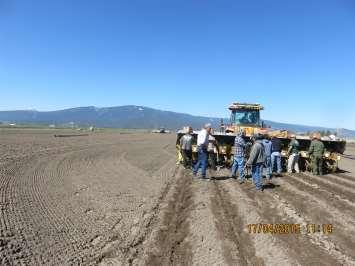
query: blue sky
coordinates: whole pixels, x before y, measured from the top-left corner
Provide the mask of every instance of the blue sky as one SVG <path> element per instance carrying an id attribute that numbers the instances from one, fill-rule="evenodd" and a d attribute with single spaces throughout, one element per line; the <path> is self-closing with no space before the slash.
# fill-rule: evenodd
<path id="1" fill-rule="evenodd" d="M 31 0 L 0 0 L 0 110 L 21 109 L 53 110 L 79 106 L 112 106 L 132 104 L 207 116 L 228 116 L 228 103 L 234 101 L 262 103 L 265 107 L 263 118 L 275 121 L 355 129 L 355 2 L 351 0 L 261 0 L 257 1 L 163 0 L 126 1 L 114 0 L 97 1 L 91 0 Z"/>

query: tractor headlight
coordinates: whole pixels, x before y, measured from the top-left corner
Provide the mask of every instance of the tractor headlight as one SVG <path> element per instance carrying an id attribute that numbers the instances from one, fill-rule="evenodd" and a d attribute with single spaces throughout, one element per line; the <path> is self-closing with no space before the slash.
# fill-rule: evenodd
<path id="1" fill-rule="evenodd" d="M 287 152 L 286 151 L 282 151 L 281 154 L 282 157 L 286 157 L 287 156 Z"/>
<path id="2" fill-rule="evenodd" d="M 341 160 L 341 156 L 339 154 L 337 157 L 338 162 L 339 161 Z"/>
<path id="3" fill-rule="evenodd" d="M 330 152 L 325 152 L 324 156 L 326 157 L 324 158 L 329 158 L 330 156 Z"/>

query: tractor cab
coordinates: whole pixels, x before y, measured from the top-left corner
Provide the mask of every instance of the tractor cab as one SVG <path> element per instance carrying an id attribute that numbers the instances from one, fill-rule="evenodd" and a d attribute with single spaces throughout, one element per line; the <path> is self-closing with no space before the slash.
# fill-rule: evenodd
<path id="1" fill-rule="evenodd" d="M 231 112 L 230 122 L 230 126 L 226 128 L 226 132 L 234 133 L 241 128 L 245 130 L 247 135 L 251 136 L 264 126 L 260 116 L 260 111 L 264 109 L 260 104 L 253 104 L 237 103 L 233 103 L 228 107 Z"/>

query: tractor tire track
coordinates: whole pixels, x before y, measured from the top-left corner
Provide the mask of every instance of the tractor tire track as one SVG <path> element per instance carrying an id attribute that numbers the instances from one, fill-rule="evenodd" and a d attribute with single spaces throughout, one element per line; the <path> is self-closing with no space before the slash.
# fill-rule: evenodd
<path id="1" fill-rule="evenodd" d="M 296 212 L 303 217 L 309 223 L 317 224 L 321 225 L 326 224 L 332 224 L 334 229 L 332 234 L 322 236 L 325 243 L 330 246 L 333 246 L 336 251 L 342 250 L 342 255 L 338 252 L 334 252 L 334 255 L 340 257 L 348 257 L 347 263 L 348 262 L 355 258 L 351 247 L 355 246 L 355 238 L 352 233 L 355 231 L 355 217 L 354 212 L 344 213 L 342 209 L 337 206 L 335 201 L 329 208 L 327 198 L 319 198 L 317 194 L 313 191 L 305 190 L 302 186 L 298 188 L 295 183 L 289 184 L 290 176 L 285 176 L 285 181 L 280 183 L 281 186 L 274 193 L 285 202 L 289 203 Z"/>
<path id="2" fill-rule="evenodd" d="M 340 178 L 345 179 L 344 182 L 345 180 L 348 181 L 352 182 L 353 185 L 355 182 L 355 177 L 345 174 L 339 173 L 334 173 L 331 175 L 336 176 Z"/>
<path id="3" fill-rule="evenodd" d="M 176 182 L 172 194 L 167 203 L 162 210 L 162 219 L 159 228 L 155 233 L 153 237 L 154 241 L 150 244 L 150 248 L 147 252 L 144 264 L 147 265 L 191 265 L 192 256 L 190 243 L 186 239 L 190 233 L 189 228 L 190 221 L 188 220 L 193 207 L 192 180 L 188 175 L 184 174 Z"/>
<path id="4" fill-rule="evenodd" d="M 243 265 L 278 265 L 282 264 L 287 265 L 299 265 L 296 253 L 295 255 L 292 247 L 285 246 L 281 240 L 272 235 L 257 234 L 253 234 L 248 230 L 248 225 L 253 224 L 262 224 L 267 222 L 264 217 L 260 215 L 255 205 L 255 200 L 248 197 L 244 190 L 245 188 L 238 185 L 233 181 L 228 180 L 221 185 L 223 189 L 223 195 L 228 197 L 233 207 L 232 212 L 235 210 L 234 215 L 239 218 L 234 220 L 239 220 L 238 224 L 235 224 L 235 228 L 239 233 L 239 235 L 244 235 L 247 241 L 240 244 L 247 249 L 251 248 L 256 257 L 253 262 L 254 263 L 242 264 Z"/>
<path id="5" fill-rule="evenodd" d="M 255 250 L 247 233 L 243 230 L 245 227 L 241 218 L 238 214 L 237 205 L 232 204 L 229 195 L 218 182 L 213 182 L 212 186 L 211 201 L 212 211 L 215 217 L 216 227 L 223 240 L 223 246 L 224 256 L 228 265 L 264 265 L 264 261 L 255 255 Z"/>
<path id="6" fill-rule="evenodd" d="M 352 189 L 342 185 L 326 180 L 327 176 L 324 176 L 321 178 L 317 176 L 312 176 L 311 174 L 303 173 L 299 173 L 301 174 L 297 174 L 297 177 L 306 182 L 310 182 L 322 188 L 323 188 L 332 193 L 350 201 L 354 201 L 353 200 L 355 196 L 355 190 L 352 190 Z"/>

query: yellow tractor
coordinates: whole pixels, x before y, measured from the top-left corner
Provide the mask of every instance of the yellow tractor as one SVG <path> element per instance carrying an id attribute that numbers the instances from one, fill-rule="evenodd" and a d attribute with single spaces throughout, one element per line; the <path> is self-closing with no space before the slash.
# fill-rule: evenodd
<path id="1" fill-rule="evenodd" d="M 219 130 L 214 131 L 213 135 L 217 141 L 218 145 L 218 148 L 215 152 L 217 156 L 217 164 L 220 166 L 230 167 L 233 163 L 234 145 L 234 140 L 237 132 L 242 129 L 246 132 L 245 139 L 248 144 L 249 142 L 249 149 L 251 146 L 253 134 L 267 134 L 279 138 L 282 143 L 282 150 L 283 164 L 284 170 L 287 160 L 287 152 L 289 143 L 291 140 L 291 132 L 284 130 L 275 130 L 267 127 L 261 119 L 260 111 L 264 109 L 260 104 L 234 103 L 230 104 L 229 109 L 231 111 L 230 122 L 227 126 L 222 122 Z M 323 137 L 322 140 L 326 148 L 326 152 L 324 154 L 324 167 L 327 172 L 335 172 L 338 168 L 338 162 L 345 150 L 346 144 L 344 140 L 335 138 Z M 307 136 L 297 135 L 296 137 L 300 144 L 300 167 L 304 170 L 309 170 L 311 159 L 308 154 L 308 150 L 311 142 L 311 137 Z M 185 129 L 177 132 L 177 143 L 178 155 L 180 159 L 179 152 L 179 140 L 185 133 Z M 195 130 L 193 134 L 194 138 L 193 153 L 197 152 L 196 141 L 198 132 Z M 248 147 L 246 156 L 248 156 Z M 196 158 L 196 154 L 194 154 L 194 158 Z"/>

